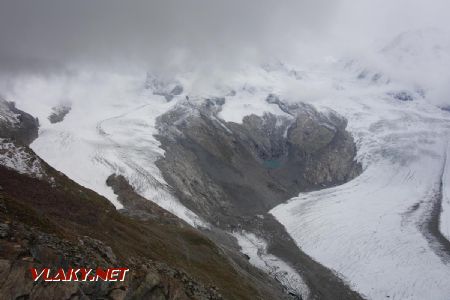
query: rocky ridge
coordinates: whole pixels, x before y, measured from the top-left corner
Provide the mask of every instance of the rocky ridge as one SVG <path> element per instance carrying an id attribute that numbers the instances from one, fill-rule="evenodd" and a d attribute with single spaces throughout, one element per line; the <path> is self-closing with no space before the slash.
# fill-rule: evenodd
<path id="1" fill-rule="evenodd" d="M 29 114 L 20 110 L 16 108 L 14 102 L 9 102 L 1 98 L 0 99 L 0 137 L 4 138 L 13 139 L 19 144 L 25 145 L 29 145 L 38 135 L 39 121 Z"/>
<path id="2" fill-rule="evenodd" d="M 267 113 L 262 116 L 250 115 L 243 118 L 242 124 L 222 121 L 218 116 L 223 98 L 208 99 L 197 107 L 188 101 L 158 118 L 159 133 L 158 137 L 165 152 L 165 157 L 157 162 L 168 183 L 175 188 L 179 197 L 185 205 L 215 225 L 226 228 L 220 224 L 231 224 L 233 217 L 265 213 L 276 205 L 302 192 L 341 184 L 353 178 L 361 172 L 361 166 L 355 161 L 356 149 L 351 135 L 345 131 L 346 120 L 333 113 L 327 115 L 319 113 L 311 106 L 305 104 L 292 106 L 276 103 L 289 112 L 289 116 L 277 116 Z"/>

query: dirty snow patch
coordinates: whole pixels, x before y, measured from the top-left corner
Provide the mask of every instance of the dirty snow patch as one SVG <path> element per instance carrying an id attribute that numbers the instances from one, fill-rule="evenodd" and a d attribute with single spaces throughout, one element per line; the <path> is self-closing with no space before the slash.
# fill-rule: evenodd
<path id="1" fill-rule="evenodd" d="M 249 257 L 249 262 L 256 267 L 264 271 L 281 283 L 286 289 L 288 293 L 297 295 L 304 299 L 308 299 L 310 293 L 307 286 L 299 274 L 290 266 L 279 258 L 271 254 L 267 253 L 267 243 L 253 234 L 245 231 L 240 232 L 234 232 L 233 235 L 238 241 L 238 243 L 241 248 L 241 252 Z"/>

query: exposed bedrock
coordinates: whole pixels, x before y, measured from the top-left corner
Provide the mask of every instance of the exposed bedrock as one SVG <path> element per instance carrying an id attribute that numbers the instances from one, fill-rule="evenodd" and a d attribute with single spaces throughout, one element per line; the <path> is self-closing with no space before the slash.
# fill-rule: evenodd
<path id="1" fill-rule="evenodd" d="M 354 160 L 356 149 L 352 137 L 345 129 L 347 121 L 333 114 L 327 115 L 321 114 L 309 106 L 295 110 L 295 115 L 277 116 L 268 113 L 261 117 L 254 115 L 244 117 L 242 124 L 226 122 L 217 117 L 217 112 L 221 105 L 215 105 L 214 99 L 198 107 L 187 105 L 179 105 L 158 119 L 159 139 L 165 152 L 165 157 L 157 162 L 169 184 L 174 187 L 181 201 L 210 222 L 223 228 L 235 223 L 234 219 L 238 216 L 251 216 L 268 212 L 273 207 L 296 195 L 300 192 L 323 188 L 343 183 L 353 178 L 360 173 L 362 167 Z"/>
<path id="2" fill-rule="evenodd" d="M 272 208 L 303 191 L 315 190 L 344 183 L 361 173 L 361 165 L 355 161 L 356 149 L 353 138 L 346 130 L 347 121 L 334 113 L 322 114 L 307 104 L 287 105 L 277 99 L 268 97 L 268 102 L 279 106 L 286 114 L 280 117 L 269 113 L 262 116 L 252 115 L 244 117 L 242 124 L 227 122 L 217 117 L 225 99 L 208 99 L 198 106 L 187 101 L 158 118 L 157 124 L 159 131 L 158 138 L 166 155 L 157 162 L 166 180 L 173 188 L 178 197 L 183 204 L 219 228 L 227 231 L 244 230 L 255 234 L 268 242 L 270 253 L 275 255 L 286 261 L 300 273 L 311 290 L 311 298 L 324 299 L 360 299 L 359 295 L 353 291 L 330 270 L 317 263 L 299 249 L 282 226 L 267 212 Z"/>
<path id="3" fill-rule="evenodd" d="M 69 104 L 61 104 L 52 108 L 52 112 L 49 116 L 48 118 L 51 123 L 53 124 L 57 123 L 62 122 L 71 109 L 71 105 Z"/>

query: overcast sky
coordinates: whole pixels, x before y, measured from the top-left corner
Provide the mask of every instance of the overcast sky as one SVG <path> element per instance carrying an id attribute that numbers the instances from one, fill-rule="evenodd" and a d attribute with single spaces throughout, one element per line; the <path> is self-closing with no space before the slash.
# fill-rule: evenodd
<path id="1" fill-rule="evenodd" d="M 123 66 L 135 65 L 174 68 L 183 65 L 205 62 L 226 65 L 238 63 L 244 60 L 304 56 L 311 54 L 330 55 L 334 51 L 369 48 L 372 44 L 407 29 L 448 26 L 447 14 L 450 9 L 450 1 L 442 0 L 285 0 L 75 0 L 0 0 L 0 67 L 3 72 L 58 69 L 70 65 Z"/>

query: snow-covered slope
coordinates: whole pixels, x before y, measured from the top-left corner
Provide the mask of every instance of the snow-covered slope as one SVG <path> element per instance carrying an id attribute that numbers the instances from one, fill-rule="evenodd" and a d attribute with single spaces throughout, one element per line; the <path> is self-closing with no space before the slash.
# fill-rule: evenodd
<path id="1" fill-rule="evenodd" d="M 153 135 L 156 133 L 154 126 L 156 117 L 168 110 L 176 102 L 167 102 L 163 96 L 153 95 L 152 91 L 145 89 L 143 78 L 105 74 L 84 74 L 70 83 L 55 81 L 48 83 L 39 78 L 27 79 L 27 84 L 21 86 L 21 90 L 14 98 L 22 108 L 38 116 L 41 123 L 39 137 L 30 147 L 48 163 L 80 184 L 93 190 L 106 197 L 118 208 L 122 207 L 112 189 L 106 185 L 106 179 L 112 174 L 124 175 L 139 194 L 155 202 L 193 225 L 203 224 L 198 217 L 180 204 L 171 194 L 154 163 L 163 153 Z M 52 124 L 47 118 L 53 113 L 53 108 L 62 102 L 73 102 L 72 107 L 62 122 Z"/>

